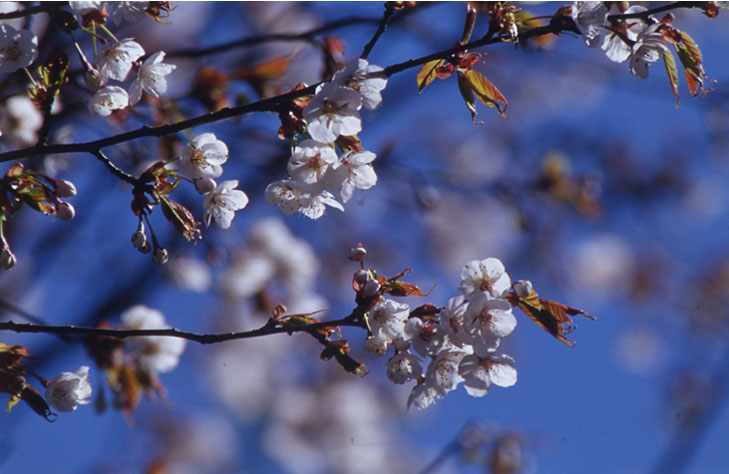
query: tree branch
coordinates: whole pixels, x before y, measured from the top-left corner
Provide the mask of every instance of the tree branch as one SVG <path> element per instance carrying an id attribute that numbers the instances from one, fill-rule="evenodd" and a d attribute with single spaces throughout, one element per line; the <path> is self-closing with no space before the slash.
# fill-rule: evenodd
<path id="1" fill-rule="evenodd" d="M 364 48 L 360 58 L 365 59 L 368 57 L 381 35 L 383 34 L 395 11 L 394 6 L 392 2 L 387 2 L 385 5 L 385 11 L 376 31 L 371 39 Z"/>
<path id="2" fill-rule="evenodd" d="M 95 337 L 102 336 L 123 339 L 131 337 L 148 336 L 164 336 L 181 338 L 203 344 L 211 344 L 240 339 L 244 339 L 282 333 L 292 334 L 296 332 L 305 332 L 312 333 L 317 330 L 332 327 L 350 326 L 355 327 L 363 327 L 363 323 L 355 312 L 348 316 L 337 320 L 299 325 L 293 324 L 281 326 L 274 322 L 270 322 L 258 329 L 248 331 L 212 334 L 200 334 L 182 331 L 174 328 L 164 329 L 140 329 L 134 330 L 65 326 L 46 325 L 23 323 L 15 323 L 14 321 L 0 322 L 0 331 L 13 331 L 17 333 L 33 333 L 56 334 L 66 336 L 74 335 Z"/>
<path id="3" fill-rule="evenodd" d="M 48 13 L 53 10 L 68 5 L 68 2 L 43 2 L 39 5 L 16 11 L 0 14 L 0 20 L 8 20 L 21 18 L 39 13 Z"/>

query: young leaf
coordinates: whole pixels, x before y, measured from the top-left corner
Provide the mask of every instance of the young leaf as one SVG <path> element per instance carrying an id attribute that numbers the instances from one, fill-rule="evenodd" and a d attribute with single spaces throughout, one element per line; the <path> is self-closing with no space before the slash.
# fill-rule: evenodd
<path id="1" fill-rule="evenodd" d="M 504 113 L 508 105 L 508 102 L 495 85 L 479 73 L 471 69 L 464 72 L 465 77 L 468 81 L 469 87 L 480 101 L 489 107 L 495 107 L 503 118 L 508 118 Z"/>
<path id="2" fill-rule="evenodd" d="M 471 116 L 473 123 L 481 125 L 484 123 L 482 122 L 478 122 L 474 119 L 477 113 L 475 103 L 474 95 L 470 85 L 465 76 L 461 72 L 458 75 L 458 84 L 459 90 L 462 96 L 467 107 L 471 113 Z"/>
<path id="3" fill-rule="evenodd" d="M 679 106 L 678 79 L 678 75 L 677 68 L 674 57 L 670 50 L 666 50 L 663 55 L 664 64 L 672 90 L 677 100 L 676 104 L 676 108 L 680 107 Z"/>
<path id="4" fill-rule="evenodd" d="M 691 94 L 695 97 L 704 90 L 703 85 L 704 81 L 707 77 L 702 66 L 702 56 L 698 47 L 691 37 L 686 32 L 681 32 L 681 42 L 676 45 L 679 58 L 683 66 L 686 79 Z"/>
<path id="5" fill-rule="evenodd" d="M 417 75 L 416 78 L 418 86 L 418 93 L 421 93 L 428 85 L 434 81 L 437 76 L 437 69 L 445 63 L 445 59 L 438 59 L 426 63 L 422 66 Z"/>

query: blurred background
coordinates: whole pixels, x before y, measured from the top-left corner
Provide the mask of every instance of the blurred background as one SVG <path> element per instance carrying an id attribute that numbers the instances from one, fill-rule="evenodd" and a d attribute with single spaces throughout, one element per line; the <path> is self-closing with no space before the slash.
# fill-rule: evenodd
<path id="1" fill-rule="evenodd" d="M 376 154 L 377 187 L 357 191 L 343 213 L 331 208 L 321 220 L 285 215 L 263 199 L 267 183 L 287 177 L 288 143 L 275 137 L 280 124 L 275 114 L 254 114 L 196 128 L 194 134 L 214 132 L 231 150 L 222 179 L 237 179 L 251 199 L 229 230 L 205 229 L 201 243 L 192 247 L 156 211 L 150 216 L 157 236 L 170 251 L 170 263 L 161 267 L 129 244 L 138 221 L 130 211 L 131 191 L 90 155 L 49 156 L 24 161 L 25 165 L 77 184 L 76 219 L 56 222 L 30 210 L 18 213 L 4 229 L 19 263 L 12 271 L 0 273 L 0 297 L 50 324 L 93 326 L 105 321 L 118 326 L 120 313 L 137 303 L 159 309 L 173 327 L 196 332 L 244 330 L 263 326 L 273 304 L 284 303 L 290 313 L 328 309 L 319 319 L 343 318 L 355 307 L 350 279 L 359 266 L 346 259 L 350 248 L 361 241 L 368 250 L 366 265 L 388 276 L 412 267 L 408 281 L 434 291 L 426 298 L 404 298 L 412 307 L 428 302 L 441 306 L 457 292 L 461 269 L 469 259 L 501 258 L 513 280 L 530 279 L 540 296 L 584 309 L 598 321 L 576 317 L 575 348 L 563 346 L 517 310 L 518 327 L 501 345 L 516 361 L 518 384 L 473 399 L 460 388 L 422 413 L 405 407 L 411 386 L 395 386 L 384 376 L 386 360 L 363 351 L 364 330 L 343 329 L 354 358 L 366 364 L 369 374 L 361 379 L 318 357 L 321 347 L 305 334 L 279 335 L 207 346 L 189 343 L 177 369 L 159 378 L 168 391 L 164 400 L 143 400 L 128 418 L 109 405 L 104 372 L 95 368 L 83 344 L 50 336 L 2 332 L 0 342 L 25 345 L 35 358 L 27 364 L 45 378 L 89 364 L 96 402 L 48 423 L 22 403 L 1 417 L 0 471 L 38 473 L 234 472 L 347 473 L 396 472 L 559 472 L 563 473 L 726 472 L 729 382 L 729 98 L 728 27 L 726 11 L 713 20 L 689 9 L 675 11 L 674 25 L 691 35 L 702 51 L 707 75 L 718 82 L 706 97 L 692 98 L 680 73 L 678 109 L 662 64 L 655 63 L 644 81 L 570 33 L 515 49 L 511 43 L 488 46 L 477 69 L 499 88 L 509 102 L 506 119 L 479 103 L 476 126 L 458 93 L 455 77 L 436 81 L 418 96 L 414 68 L 390 77 L 379 110 L 363 112 L 362 146 Z M 124 117 L 102 118 L 88 114 L 85 103 L 91 95 L 79 74 L 62 91 L 50 138 L 58 142 L 83 142 L 284 92 L 301 82 L 316 83 L 327 70 L 322 44 L 341 62 L 359 56 L 384 12 L 383 3 L 232 3 L 178 2 L 163 25 L 149 19 L 109 27 L 118 38 L 133 37 L 149 52 L 164 50 L 175 69 L 166 99 L 140 105 Z M 452 2 L 423 5 L 393 21 L 368 58 L 382 67 L 450 48 L 461 36 L 466 6 Z M 146 137 L 104 150 L 111 160 L 131 173 L 169 155 L 176 144 Z M 190 50 L 273 33 L 295 34 L 349 17 L 369 19 L 315 35 L 310 40 L 262 42 L 195 57 Z M 81 69 L 68 38 L 41 13 L 19 23 L 37 33 L 41 60 L 60 50 L 68 52 L 72 71 Z M 264 83 L 243 79 L 255 64 L 286 57 L 288 68 Z M 203 199 L 185 182 L 173 195 L 201 219 Z M 23 90 L 26 78 L 20 71 L 1 80 L 2 100 Z M 552 15 L 562 3 L 522 4 L 533 15 Z M 2 151 L 30 145 L 8 134 L 3 126 Z M 473 38 L 486 34 L 488 14 L 480 14 Z M 5 310 L 1 319 L 24 320 Z"/>

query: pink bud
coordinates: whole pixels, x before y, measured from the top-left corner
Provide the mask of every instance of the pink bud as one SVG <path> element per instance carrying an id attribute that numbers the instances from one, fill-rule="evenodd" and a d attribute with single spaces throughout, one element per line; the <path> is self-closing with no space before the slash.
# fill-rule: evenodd
<path id="1" fill-rule="evenodd" d="M 75 216 L 75 211 L 74 207 L 70 204 L 66 202 L 61 202 L 57 205 L 56 212 L 59 219 L 64 220 L 72 220 Z"/>
<path id="2" fill-rule="evenodd" d="M 132 243 L 135 248 L 140 250 L 148 244 L 146 234 L 142 230 L 138 230 L 132 235 L 131 239 Z"/>
<path id="3" fill-rule="evenodd" d="M 381 286 L 378 281 L 374 280 L 368 280 L 364 287 L 364 294 L 367 296 L 374 296 L 380 290 Z"/>
<path id="4" fill-rule="evenodd" d="M 358 270 L 354 275 L 353 279 L 361 286 L 365 284 L 366 282 L 370 280 L 370 275 L 368 271 L 364 270 Z"/>
<path id="5" fill-rule="evenodd" d="M 213 179 L 209 178 L 200 178 L 195 181 L 195 186 L 197 191 L 201 194 L 208 194 L 216 188 L 216 183 Z"/>
<path id="6" fill-rule="evenodd" d="M 349 258 L 350 260 L 355 261 L 362 262 L 365 258 L 367 251 L 360 242 L 356 247 L 350 249 Z"/>
<path id="7" fill-rule="evenodd" d="M 68 198 L 76 196 L 77 192 L 75 185 L 71 182 L 67 180 L 55 180 L 55 191 L 56 195 L 60 198 Z"/>
<path id="8" fill-rule="evenodd" d="M 15 256 L 7 246 L 0 253 L 0 267 L 4 268 L 5 270 L 9 270 L 15 266 L 17 262 L 17 260 Z"/>

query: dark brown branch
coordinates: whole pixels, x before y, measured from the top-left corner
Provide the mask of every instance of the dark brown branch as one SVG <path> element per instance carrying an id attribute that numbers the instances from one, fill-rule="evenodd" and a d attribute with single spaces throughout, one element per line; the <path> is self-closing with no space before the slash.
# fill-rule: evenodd
<path id="1" fill-rule="evenodd" d="M 213 334 L 200 334 L 182 331 L 173 328 L 165 329 L 157 329 L 133 330 L 98 328 L 71 326 L 62 326 L 15 323 L 14 321 L 0 322 L 0 331 L 13 331 L 17 333 L 33 333 L 54 334 L 66 336 L 72 335 L 93 337 L 97 336 L 113 337 L 121 339 L 143 336 L 164 336 L 181 338 L 203 344 L 211 344 L 240 339 L 244 339 L 282 333 L 307 332 L 313 334 L 314 331 L 325 328 L 346 326 L 363 327 L 358 317 L 353 313 L 347 317 L 331 321 L 308 324 L 279 326 L 274 324 L 268 324 L 258 329 L 248 331 Z"/>
<path id="2" fill-rule="evenodd" d="M 40 5 L 16 11 L 0 14 L 0 20 L 7 20 L 21 18 L 39 13 L 46 13 L 59 8 L 68 5 L 68 2 L 41 2 Z"/>
<path id="3" fill-rule="evenodd" d="M 121 180 L 126 182 L 135 186 L 138 184 L 138 180 L 132 175 L 124 171 L 115 164 L 105 156 L 101 150 L 90 152 L 100 161 L 116 176 Z"/>
<path id="4" fill-rule="evenodd" d="M 379 38 L 383 34 L 387 27 L 392 17 L 395 12 L 394 6 L 392 2 L 387 2 L 385 5 L 385 11 L 376 31 L 371 39 L 364 48 L 360 58 L 367 59 Z"/>

